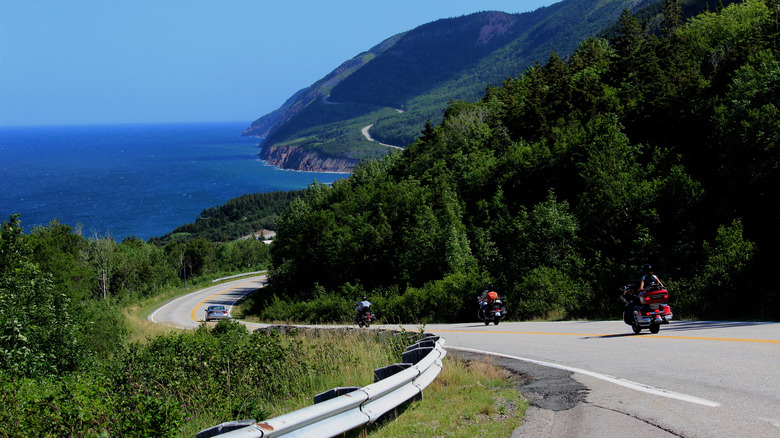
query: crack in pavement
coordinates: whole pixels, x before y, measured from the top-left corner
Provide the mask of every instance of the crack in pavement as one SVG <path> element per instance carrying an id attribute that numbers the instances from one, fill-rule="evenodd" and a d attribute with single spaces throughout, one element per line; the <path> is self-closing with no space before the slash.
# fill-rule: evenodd
<path id="1" fill-rule="evenodd" d="M 659 424 L 657 424 L 649 420 L 627 412 L 589 402 L 586 399 L 583 403 L 593 407 L 609 411 L 626 416 L 635 420 L 640 421 L 648 425 L 677 437 L 683 438 L 687 438 L 687 436 L 674 431 Z"/>

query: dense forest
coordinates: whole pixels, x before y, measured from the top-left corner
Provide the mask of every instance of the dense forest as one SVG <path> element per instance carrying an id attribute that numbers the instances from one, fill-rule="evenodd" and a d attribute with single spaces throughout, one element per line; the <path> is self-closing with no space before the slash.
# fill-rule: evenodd
<path id="1" fill-rule="evenodd" d="M 618 316 L 617 287 L 636 278 L 638 267 L 650 262 L 670 289 L 679 316 L 710 318 L 780 318 L 777 284 L 770 278 L 778 259 L 773 250 L 779 243 L 780 173 L 780 60 L 777 0 L 749 0 L 684 20 L 678 0 L 668 0 L 663 4 L 656 34 L 647 23 L 624 11 L 611 37 L 588 39 L 565 61 L 554 53 L 521 75 L 489 89 L 478 103 L 452 102 L 439 126 L 428 124 L 418 139 L 402 153 L 359 166 L 348 180 L 309 188 L 304 198 L 296 199 L 278 221 L 270 284 L 255 311 L 270 318 L 282 308 L 310 320 L 323 320 L 344 311 L 360 294 L 368 294 L 384 321 L 452 321 L 472 318 L 475 296 L 491 282 L 508 300 L 513 319 Z"/>
<path id="2" fill-rule="evenodd" d="M 278 216 L 285 210 L 292 200 L 302 195 L 303 191 L 280 191 L 261 193 L 247 194 L 230 200 L 223 205 L 206 209 L 200 213 L 195 222 L 180 226 L 164 236 L 151 238 L 149 242 L 161 246 L 174 241 L 186 242 L 197 238 L 201 238 L 214 242 L 229 242 L 263 229 L 273 229 Z"/>

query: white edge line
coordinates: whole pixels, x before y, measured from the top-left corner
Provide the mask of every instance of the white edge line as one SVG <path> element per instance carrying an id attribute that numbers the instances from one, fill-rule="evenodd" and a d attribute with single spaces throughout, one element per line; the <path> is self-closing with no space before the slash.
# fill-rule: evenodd
<path id="1" fill-rule="evenodd" d="M 631 389 L 652 394 L 684 401 L 711 407 L 720 407 L 720 403 L 680 393 L 678 393 L 632 381 L 608 375 L 563 365 L 514 356 L 498 353 L 474 349 L 458 347 L 448 347 L 448 349 L 460 350 L 503 357 L 568 371 L 575 373 L 586 375 L 612 383 Z"/>
<path id="2" fill-rule="evenodd" d="M 158 312 L 169 305 L 192 294 L 197 293 L 203 291 L 201 290 L 197 291 L 195 291 L 178 297 L 166 303 L 158 308 L 147 317 L 148 320 L 154 323 L 157 323 L 154 318 L 157 312 Z"/>

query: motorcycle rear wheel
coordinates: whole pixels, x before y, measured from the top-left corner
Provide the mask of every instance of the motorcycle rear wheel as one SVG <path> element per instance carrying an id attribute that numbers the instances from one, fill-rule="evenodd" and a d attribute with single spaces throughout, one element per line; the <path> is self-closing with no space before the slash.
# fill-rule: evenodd
<path id="1" fill-rule="evenodd" d="M 633 323 L 632 326 L 633 331 L 635 334 L 639 334 L 641 332 L 642 328 L 638 323 Z"/>
<path id="2" fill-rule="evenodd" d="M 660 329 L 660 325 L 658 324 L 651 324 L 649 327 L 649 329 L 650 333 L 655 334 L 659 333 Z"/>
<path id="3" fill-rule="evenodd" d="M 494 325 L 498 325 L 500 320 L 501 319 L 496 318 L 495 320 L 494 318 Z"/>

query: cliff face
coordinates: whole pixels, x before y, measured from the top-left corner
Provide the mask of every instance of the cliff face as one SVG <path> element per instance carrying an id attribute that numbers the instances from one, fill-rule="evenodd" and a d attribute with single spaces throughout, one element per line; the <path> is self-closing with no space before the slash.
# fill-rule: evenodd
<path id="1" fill-rule="evenodd" d="M 259 155 L 261 159 L 272 165 L 285 169 L 315 172 L 351 172 L 358 163 L 355 159 L 328 156 L 317 151 L 304 149 L 300 147 L 292 146 L 271 146 L 269 147 L 263 147 Z"/>

